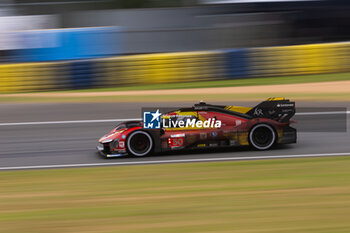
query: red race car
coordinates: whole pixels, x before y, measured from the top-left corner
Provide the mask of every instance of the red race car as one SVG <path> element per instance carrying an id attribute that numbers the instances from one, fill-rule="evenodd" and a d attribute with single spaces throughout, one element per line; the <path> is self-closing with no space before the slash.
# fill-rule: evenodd
<path id="1" fill-rule="evenodd" d="M 258 150 L 266 150 L 277 144 L 296 143 L 296 129 L 290 127 L 291 118 L 295 113 L 295 103 L 283 98 L 271 98 L 262 102 L 253 108 L 234 106 L 211 105 L 202 102 L 189 108 L 182 108 L 162 114 L 158 110 L 154 112 L 143 112 L 143 121 L 130 121 L 121 123 L 109 133 L 100 138 L 97 150 L 106 157 L 116 157 L 125 155 L 144 156 L 154 153 L 175 150 L 182 150 L 200 148 L 230 147 L 237 146 L 250 146 Z"/>

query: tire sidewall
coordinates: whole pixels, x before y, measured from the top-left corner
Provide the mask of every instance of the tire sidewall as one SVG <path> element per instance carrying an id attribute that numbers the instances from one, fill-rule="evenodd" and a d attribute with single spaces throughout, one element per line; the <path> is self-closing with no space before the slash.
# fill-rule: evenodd
<path id="1" fill-rule="evenodd" d="M 144 131 L 140 130 L 139 130 L 131 133 L 130 134 L 127 138 L 126 143 L 126 147 L 128 154 L 139 157 L 142 157 L 148 155 L 152 152 L 154 144 L 153 140 L 150 134 Z M 145 152 L 141 154 L 137 153 L 131 148 L 130 147 L 130 142 L 132 137 L 138 134 L 142 134 L 148 137 L 150 144 L 150 145 L 149 149 Z"/>
<path id="2" fill-rule="evenodd" d="M 249 136 L 249 141 L 250 145 L 254 147 L 255 149 L 260 150 L 266 150 L 270 148 L 275 144 L 276 140 L 276 133 L 274 129 L 271 125 L 262 123 L 263 124 L 260 124 L 254 125 L 250 131 Z M 253 138 L 253 134 L 256 129 L 261 128 L 259 127 L 264 127 L 269 129 L 271 131 L 272 135 L 272 139 L 270 143 L 266 146 L 262 147 L 255 144 Z"/>

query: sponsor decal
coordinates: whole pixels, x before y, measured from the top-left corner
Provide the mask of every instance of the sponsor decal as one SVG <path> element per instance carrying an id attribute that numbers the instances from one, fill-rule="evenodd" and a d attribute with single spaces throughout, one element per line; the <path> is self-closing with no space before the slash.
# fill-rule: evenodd
<path id="1" fill-rule="evenodd" d="M 125 146 L 125 142 L 124 141 L 120 141 L 119 144 L 119 148 L 124 148 Z"/>
<path id="2" fill-rule="evenodd" d="M 207 133 L 200 133 L 200 139 L 203 140 L 207 139 Z"/>
<path id="3" fill-rule="evenodd" d="M 160 129 L 161 127 L 161 112 L 160 114 L 159 110 L 158 108 L 156 112 L 143 112 L 143 127 L 147 129 Z"/>
<path id="4" fill-rule="evenodd" d="M 206 144 L 198 144 L 197 147 L 206 147 Z"/>
<path id="5" fill-rule="evenodd" d="M 294 107 L 294 104 L 292 103 L 288 103 L 284 104 L 277 104 L 277 107 Z"/>
<path id="6" fill-rule="evenodd" d="M 262 109 L 256 108 L 254 111 L 254 115 L 257 116 L 262 116 L 263 114 L 263 113 Z"/>
<path id="7" fill-rule="evenodd" d="M 217 131 L 216 133 L 215 131 L 211 133 L 211 136 L 215 138 L 216 137 L 218 136 Z"/>
<path id="8" fill-rule="evenodd" d="M 181 137 L 185 137 L 185 134 L 183 133 L 179 134 L 177 134 L 171 135 L 172 138 Z"/>
<path id="9" fill-rule="evenodd" d="M 238 144 L 236 140 L 230 140 L 229 143 L 231 145 L 237 145 Z"/>
<path id="10" fill-rule="evenodd" d="M 126 137 L 126 135 L 122 135 L 122 139 L 125 139 Z"/>
<path id="11" fill-rule="evenodd" d="M 191 144 L 195 142 L 196 140 L 196 136 L 194 135 L 190 135 L 190 134 L 186 136 L 186 139 L 187 143 Z"/>
<path id="12" fill-rule="evenodd" d="M 267 112 L 271 115 L 275 114 L 277 112 L 274 110 L 270 110 Z"/>

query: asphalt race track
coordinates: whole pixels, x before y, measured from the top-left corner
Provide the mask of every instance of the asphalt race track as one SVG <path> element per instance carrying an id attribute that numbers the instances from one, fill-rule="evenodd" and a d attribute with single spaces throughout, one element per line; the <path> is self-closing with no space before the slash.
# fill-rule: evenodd
<path id="1" fill-rule="evenodd" d="M 327 103 L 315 102 L 317 103 L 303 102 L 297 104 L 299 112 L 294 118 L 298 122 L 295 126 L 299 131 L 297 144 L 280 146 L 269 151 L 253 151 L 246 147 L 236 148 L 229 150 L 201 151 L 189 152 L 178 154 L 170 153 L 140 158 L 126 157 L 122 158 L 104 159 L 97 154 L 95 148 L 100 137 L 111 130 L 118 122 L 104 120 L 109 119 L 133 119 L 142 117 L 140 111 L 141 107 L 166 107 L 170 104 L 162 103 L 145 104 L 137 103 L 87 103 L 65 104 L 0 104 L 0 170 L 35 168 L 66 167 L 109 165 L 120 165 L 177 162 L 216 161 L 255 159 L 314 156 L 350 155 L 350 134 L 346 124 L 350 116 L 349 112 L 341 114 L 337 111 L 321 110 L 327 107 L 339 107 L 348 108 L 350 103 L 333 102 Z M 320 108 L 314 113 L 308 114 L 308 107 Z M 258 103 L 235 103 L 239 105 L 253 106 Z M 194 103 L 180 104 L 172 104 L 172 106 L 190 106 Z"/>

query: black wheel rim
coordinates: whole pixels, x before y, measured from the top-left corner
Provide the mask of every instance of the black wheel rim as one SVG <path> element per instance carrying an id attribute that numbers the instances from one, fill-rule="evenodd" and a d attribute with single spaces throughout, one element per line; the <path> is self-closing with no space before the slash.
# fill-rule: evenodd
<path id="1" fill-rule="evenodd" d="M 137 134 L 133 136 L 132 137 L 130 140 L 130 146 L 135 153 L 140 154 L 144 153 L 148 150 L 150 146 L 150 142 L 148 137 L 146 135 L 142 134 Z"/>
<path id="2" fill-rule="evenodd" d="M 253 138 L 254 144 L 260 147 L 264 147 L 269 145 L 271 142 L 273 138 L 273 134 L 270 129 L 269 129 L 265 127 L 258 127 L 260 128 L 256 128 L 253 133 Z"/>

